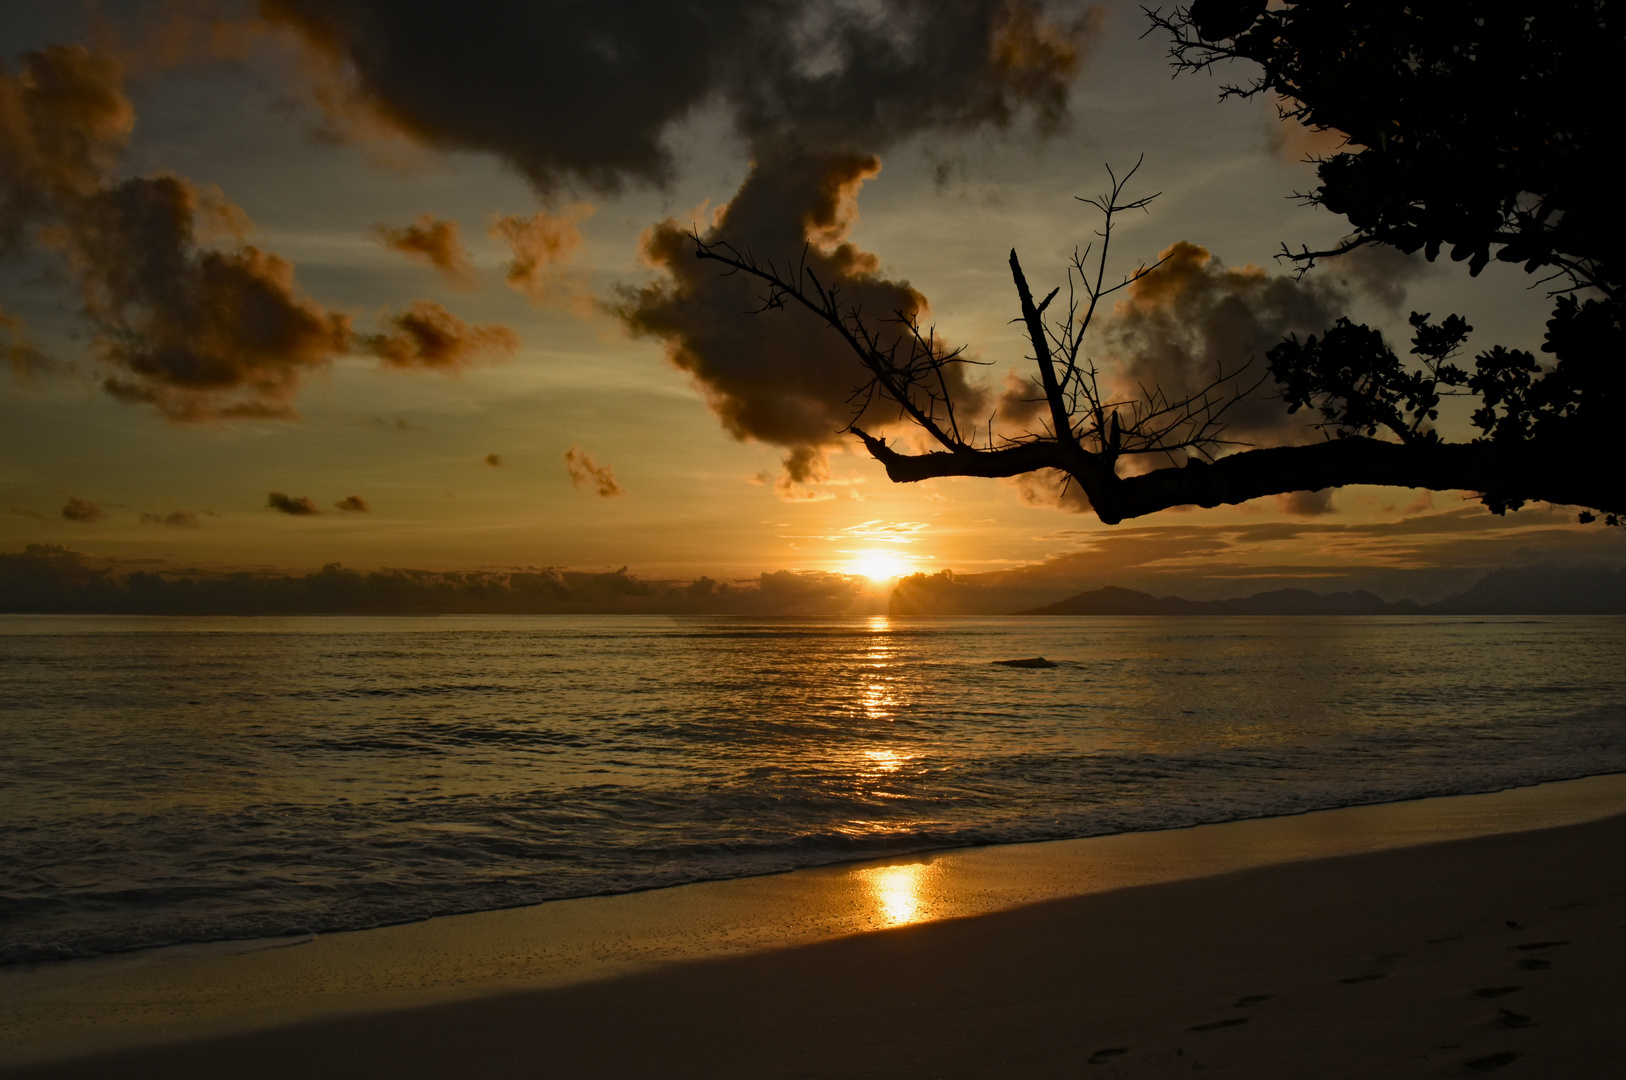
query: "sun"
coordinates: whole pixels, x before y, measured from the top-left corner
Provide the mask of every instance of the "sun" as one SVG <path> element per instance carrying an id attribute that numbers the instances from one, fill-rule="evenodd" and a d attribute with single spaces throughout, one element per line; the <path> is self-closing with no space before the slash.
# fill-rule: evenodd
<path id="1" fill-rule="evenodd" d="M 881 582 L 895 579 L 910 573 L 912 568 L 907 560 L 891 552 L 872 550 L 856 552 L 847 565 L 847 572 L 868 578 L 872 582 Z"/>

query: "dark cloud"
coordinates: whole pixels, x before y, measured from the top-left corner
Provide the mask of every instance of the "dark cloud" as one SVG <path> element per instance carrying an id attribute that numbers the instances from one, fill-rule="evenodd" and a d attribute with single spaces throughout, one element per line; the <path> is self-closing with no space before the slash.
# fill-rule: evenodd
<path id="1" fill-rule="evenodd" d="M 572 445 L 564 454 L 567 470 L 575 487 L 579 488 L 585 485 L 594 488 L 599 496 L 607 498 L 622 494 L 623 490 L 617 483 L 611 467 L 607 465 L 599 465 L 577 445 Z"/>
<path id="2" fill-rule="evenodd" d="M 102 520 L 106 515 L 102 507 L 93 502 L 70 496 L 59 513 L 63 519 L 78 523 L 92 523 Z"/>
<path id="3" fill-rule="evenodd" d="M 252 223 L 218 191 L 169 175 L 115 179 L 134 117 L 119 60 L 76 46 L 55 46 L 26 54 L 16 74 L 0 64 L 0 253 L 28 245 L 57 259 L 78 289 L 84 315 L 94 329 L 92 350 L 106 372 L 102 387 L 118 399 L 151 405 L 172 421 L 189 422 L 294 416 L 294 400 L 308 375 L 328 370 L 336 358 L 357 350 L 379 356 L 388 366 L 457 370 L 485 353 L 512 351 L 518 340 L 504 327 L 469 327 L 437 305 L 420 300 L 379 334 L 356 335 L 349 316 L 328 310 L 302 293 L 290 262 L 243 240 Z M 45 359 L 25 343 L 6 344 L 13 368 L 31 372 L 44 369 Z M 6 318 L 0 329 L 16 333 L 15 319 Z"/>
<path id="4" fill-rule="evenodd" d="M 1043 432 L 1044 421 L 1048 416 L 1048 406 L 1042 387 L 1035 378 L 1013 369 L 1007 372 L 995 408 L 995 417 L 1002 431 L 1024 434 Z"/>
<path id="5" fill-rule="evenodd" d="M 1315 491 L 1299 491 L 1281 494 L 1275 497 L 1276 505 L 1286 514 L 1302 517 L 1314 517 L 1329 514 L 1335 510 L 1332 489 L 1322 489 Z"/>
<path id="6" fill-rule="evenodd" d="M 261 10 L 272 23 L 292 29 L 326 64 L 335 82 L 323 90 L 323 102 L 340 123 L 383 124 L 431 146 L 498 153 L 554 203 L 573 191 L 615 192 L 627 184 L 664 185 L 675 167 L 665 138 L 673 126 L 704 104 L 720 105 L 749 144 L 753 165 L 744 184 L 705 235 L 788 266 L 809 246 L 810 267 L 873 320 L 925 316 L 926 299 L 906 283 L 881 276 L 878 258 L 846 242 L 860 186 L 879 169 L 878 153 L 924 131 L 1006 126 L 1025 112 L 1042 133 L 1064 124 L 1067 89 L 1095 35 L 1095 14 L 1072 2 L 1043 5 L 1027 0 L 876 0 L 872 3 L 729 0 L 691 5 L 635 0 L 561 6 L 506 5 L 462 11 L 456 21 L 439 17 L 439 6 L 390 0 L 265 0 Z M 861 371 L 836 337 L 800 312 L 747 320 L 741 313 L 757 306 L 754 286 L 694 260 L 688 222 L 666 221 L 647 234 L 644 253 L 662 275 L 647 288 L 623 294 L 611 308 L 634 333 L 662 339 L 673 363 L 692 374 L 730 433 L 799 451 L 829 444 L 853 417 L 847 402 Z M 543 216 L 500 220 L 494 231 L 515 250 L 509 283 L 535 296 L 552 297 L 555 268 L 577 242 L 573 222 Z"/>
<path id="7" fill-rule="evenodd" d="M 387 248 L 432 266 L 454 285 L 467 288 L 473 284 L 473 270 L 461 241 L 457 221 L 439 220 L 427 213 L 422 215 L 412 224 L 399 228 L 378 223 L 373 230 L 373 236 Z"/>
<path id="8" fill-rule="evenodd" d="M 1404 301 L 1408 284 L 1428 267 L 1426 262 L 1386 247 L 1368 246 L 1327 261 L 1302 280 L 1290 274 L 1272 274 L 1251 265 L 1231 270 L 1202 246 L 1181 241 L 1162 251 L 1163 264 L 1131 286 L 1102 324 L 1100 342 L 1108 357 L 1106 381 L 1120 401 L 1133 401 L 1158 390 L 1171 400 L 1194 395 L 1225 374 L 1212 399 L 1220 403 L 1255 385 L 1267 373 L 1264 354 L 1287 334 L 1320 334 L 1344 311 L 1352 295 L 1366 295 L 1393 311 Z M 1267 378 L 1225 413 L 1225 438 L 1258 445 L 1296 441 L 1308 430 L 1304 420 L 1290 418 L 1277 395 L 1274 382 Z M 1011 370 L 996 404 L 996 418 L 1004 431 L 1025 432 L 1044 426 L 1047 403 L 1035 379 Z M 1294 499 L 1288 512 L 1304 514 L 1327 500 Z M 1047 484 L 1029 484 L 1022 494 L 1044 503 Z M 1156 461 L 1127 461 L 1127 469 L 1148 468 Z M 1087 505 L 1073 499 L 1073 509 Z"/>
<path id="9" fill-rule="evenodd" d="M 1164 264 L 1131 285 L 1102 329 L 1102 346 L 1111 359 L 1120 394 L 1128 400 L 1155 389 L 1174 400 L 1197 394 L 1223 374 L 1216 396 L 1230 399 L 1263 378 L 1265 382 L 1226 413 L 1225 438 L 1266 445 L 1301 440 L 1308 429 L 1303 419 L 1289 416 L 1283 403 L 1275 394 L 1265 366 L 1264 353 L 1289 333 L 1321 333 L 1343 311 L 1350 295 L 1345 284 L 1328 277 L 1277 275 L 1250 265 L 1231 270 L 1201 246 L 1182 241 L 1163 251 Z"/>
<path id="10" fill-rule="evenodd" d="M 118 61 L 77 46 L 56 46 L 25 55 L 19 72 L 0 71 L 0 241 L 11 247 L 30 241 L 58 256 L 79 286 L 84 313 L 96 328 L 94 351 L 110 371 L 103 386 L 116 397 L 151 404 L 173 420 L 290 416 L 292 398 L 305 374 L 346 350 L 351 336 L 347 317 L 328 312 L 298 292 L 290 263 L 240 241 L 248 220 L 220 195 L 170 175 L 113 180 L 134 116 Z"/>
<path id="11" fill-rule="evenodd" d="M 61 212 L 65 206 L 100 194 L 108 174 L 117 166 L 135 121 L 134 108 L 122 91 L 123 66 L 111 56 L 95 55 L 81 45 L 56 46 L 24 55 L 19 73 L 0 65 L 0 168 L 0 240 L 14 246 L 35 218 Z"/>
<path id="12" fill-rule="evenodd" d="M 196 528 L 201 526 L 198 516 L 195 512 L 184 510 L 175 510 L 166 515 L 142 512 L 140 516 L 140 523 L 183 528 Z"/>
<path id="13" fill-rule="evenodd" d="M 664 184 L 675 170 L 666 135 L 673 126 L 710 101 L 723 103 L 760 152 L 768 140 L 810 149 L 879 150 L 882 145 L 929 127 L 1004 124 L 1025 106 L 1051 129 L 1063 119 L 1067 84 L 1078 64 L 1091 19 L 1074 4 L 1055 5 L 1059 18 L 1029 0 L 880 0 L 866 4 L 780 0 L 714 0 L 703 5 L 627 0 L 561 5 L 464 5 L 453 19 L 431 0 L 262 0 L 261 12 L 273 25 L 288 28 L 326 64 L 333 82 L 322 88 L 321 101 L 340 125 L 386 125 L 430 146 L 497 153 L 546 194 L 573 187 L 613 193 L 628 183 Z"/>
<path id="14" fill-rule="evenodd" d="M 350 495 L 334 504 L 335 508 L 343 512 L 369 512 L 371 508 L 367 501 L 359 495 Z"/>
<path id="15" fill-rule="evenodd" d="M 1342 280 L 1351 289 L 1377 301 L 1392 313 L 1398 313 L 1405 301 L 1410 283 L 1437 269 L 1419 252 L 1408 254 L 1385 244 L 1369 244 L 1332 259 L 1323 260 L 1314 271 Z"/>
<path id="16" fill-rule="evenodd" d="M 103 330 L 96 345 L 100 358 L 113 369 L 103 386 L 117 398 L 148 403 L 176 421 L 291 417 L 294 399 L 307 375 L 325 369 L 349 348 L 352 333 L 348 316 L 328 311 L 299 292 L 290 262 L 248 244 L 229 251 L 198 246 L 199 212 L 214 209 L 189 183 L 172 176 L 125 181 L 86 206 L 84 228 L 78 233 L 86 310 Z"/>
<path id="17" fill-rule="evenodd" d="M 772 482 L 776 492 L 782 500 L 794 502 L 826 501 L 835 497 L 831 492 L 821 490 L 816 486 L 830 480 L 831 472 L 827 457 L 823 450 L 813 446 L 799 446 L 793 448 L 783 457 L 781 474 L 776 479 L 760 473 L 756 482 Z"/>
<path id="18" fill-rule="evenodd" d="M 380 359 L 388 367 L 400 369 L 427 369 L 452 374 L 481 363 L 504 358 L 519 348 L 520 338 L 511 328 L 498 324 L 487 326 L 470 326 L 436 302 L 417 299 L 406 312 L 387 318 L 387 333 L 357 336 L 358 347 Z"/>
<path id="19" fill-rule="evenodd" d="M 862 373 L 845 343 L 804 311 L 788 309 L 747 316 L 759 304 L 760 284 L 743 275 L 722 276 L 715 265 L 696 260 L 687 225 L 669 220 L 650 230 L 644 254 L 665 274 L 642 289 L 624 296 L 617 311 L 633 333 L 664 339 L 670 362 L 693 375 L 727 430 L 739 439 L 755 439 L 795 449 L 832 443 L 855 414 L 850 399 Z M 880 168 L 874 156 L 855 156 L 756 165 L 733 202 L 723 209 L 705 237 L 746 250 L 787 253 L 794 260 L 807 247 L 808 265 L 823 283 L 841 290 L 842 301 L 860 307 L 873 320 L 921 317 L 926 299 L 906 283 L 881 277 L 877 258 L 844 239 L 855 218 L 857 189 Z M 786 205 L 799 207 L 799 215 L 785 215 Z"/>
<path id="20" fill-rule="evenodd" d="M 281 492 L 272 491 L 268 497 L 266 506 L 281 513 L 296 516 L 314 516 L 322 513 L 308 496 L 293 497 Z"/>

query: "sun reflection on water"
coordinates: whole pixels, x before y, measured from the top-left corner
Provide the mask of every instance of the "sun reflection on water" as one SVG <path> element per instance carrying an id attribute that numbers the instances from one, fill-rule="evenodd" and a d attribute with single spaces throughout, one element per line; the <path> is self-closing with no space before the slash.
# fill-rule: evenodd
<path id="1" fill-rule="evenodd" d="M 881 749 L 864 751 L 864 756 L 867 760 L 869 767 L 865 770 L 870 779 L 884 774 L 897 772 L 904 762 L 910 759 L 911 755 L 905 755 L 891 750 Z"/>
<path id="2" fill-rule="evenodd" d="M 930 915 L 923 889 L 930 875 L 930 867 L 922 862 L 913 864 L 884 866 L 857 871 L 880 926 L 897 926 L 922 921 Z"/>
<path id="3" fill-rule="evenodd" d="M 871 633 L 864 659 L 865 670 L 860 688 L 859 702 L 866 719 L 892 719 L 895 705 L 891 684 L 895 677 L 890 671 L 895 652 L 890 638 L 891 620 L 884 616 L 874 616 L 867 621 Z"/>

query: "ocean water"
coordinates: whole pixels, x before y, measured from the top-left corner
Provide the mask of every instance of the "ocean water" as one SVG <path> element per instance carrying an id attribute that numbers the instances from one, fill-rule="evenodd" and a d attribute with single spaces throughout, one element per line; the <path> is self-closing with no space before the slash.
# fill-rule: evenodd
<path id="1" fill-rule="evenodd" d="M 1441 794 L 1473 792 L 1626 769 L 1626 618 L 1023 618 L 943 620 L 572 617 L 425 618 L 0 618 L 0 963 L 46 960 L 172 943 L 362 928 L 416 918 L 940 848 L 1144 830 Z M 1061 662 L 1054 669 L 1008 669 L 990 661 L 1039 655 Z"/>

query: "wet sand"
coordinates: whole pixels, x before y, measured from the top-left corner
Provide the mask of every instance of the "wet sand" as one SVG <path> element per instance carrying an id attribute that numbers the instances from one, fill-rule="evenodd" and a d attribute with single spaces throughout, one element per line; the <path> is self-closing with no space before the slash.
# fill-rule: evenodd
<path id="1" fill-rule="evenodd" d="M 1500 1076 L 1608 1077 L 1626 1068 L 1626 777 L 1613 775 L 1482 796 L 1437 799 L 1164 832 L 965 851 L 473 915 L 324 938 L 175 949 L 0 971 L 0 1075 L 8 1077 L 424 1077 L 1171 1076 L 1218 1069 L 1243 1077 Z"/>

